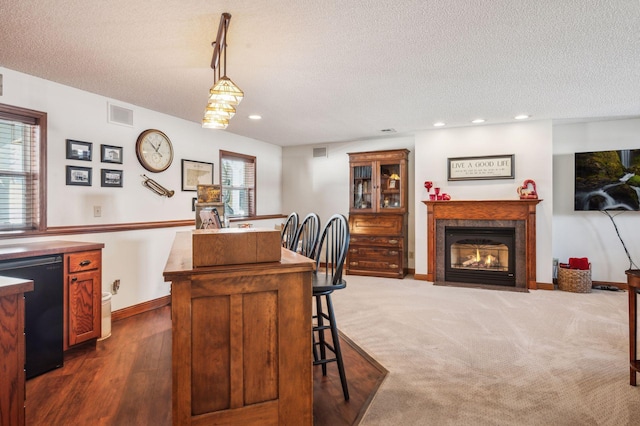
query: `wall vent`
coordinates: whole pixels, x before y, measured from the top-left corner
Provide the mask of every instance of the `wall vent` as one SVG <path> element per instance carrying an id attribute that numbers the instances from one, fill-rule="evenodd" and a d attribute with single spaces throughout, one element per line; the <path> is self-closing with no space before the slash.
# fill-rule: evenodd
<path id="1" fill-rule="evenodd" d="M 327 148 L 325 147 L 320 147 L 316 148 L 313 148 L 313 158 L 315 158 L 328 157 L 327 152 Z"/>
<path id="2" fill-rule="evenodd" d="M 4 75 L 0 74 L 0 96 L 4 95 L 3 94 L 3 76 Z"/>
<path id="3" fill-rule="evenodd" d="M 123 125 L 133 127 L 133 110 L 129 109 L 109 103 L 108 106 L 108 123 Z"/>

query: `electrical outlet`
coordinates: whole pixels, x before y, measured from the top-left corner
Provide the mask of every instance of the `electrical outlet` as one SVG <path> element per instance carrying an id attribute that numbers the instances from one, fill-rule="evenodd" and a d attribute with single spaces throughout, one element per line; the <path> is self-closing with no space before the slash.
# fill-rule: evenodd
<path id="1" fill-rule="evenodd" d="M 94 217 L 101 217 L 101 206 L 93 206 L 93 209 Z"/>
<path id="2" fill-rule="evenodd" d="M 118 291 L 120 286 L 120 279 L 117 279 L 113 282 L 112 287 L 112 294 L 117 294 Z"/>
<path id="3" fill-rule="evenodd" d="M 409 251 L 408 253 L 408 257 L 409 259 L 413 259 L 414 257 L 414 253 L 413 251 Z"/>

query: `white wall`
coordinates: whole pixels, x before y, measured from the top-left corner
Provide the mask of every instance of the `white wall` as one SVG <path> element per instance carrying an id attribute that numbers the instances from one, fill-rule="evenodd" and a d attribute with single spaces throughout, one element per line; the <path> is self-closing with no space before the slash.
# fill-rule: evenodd
<path id="1" fill-rule="evenodd" d="M 322 224 L 333 214 L 339 213 L 348 217 L 349 203 L 349 162 L 348 153 L 368 151 L 400 149 L 409 149 L 409 197 L 408 204 L 409 210 L 408 249 L 412 254 L 415 249 L 413 221 L 413 200 L 414 140 L 412 135 L 392 138 L 384 138 L 338 143 L 285 147 L 282 152 L 283 182 L 283 211 L 287 213 L 295 211 L 302 217 L 311 212 L 317 213 L 320 217 Z M 313 158 L 313 147 L 327 147 L 327 158 Z M 413 259 L 409 259 L 409 267 L 413 269 Z"/>
<path id="2" fill-rule="evenodd" d="M 48 186 L 47 222 L 49 227 L 129 223 L 193 219 L 195 213 L 191 211 L 191 200 L 197 193 L 181 191 L 181 158 L 214 163 L 214 183 L 219 183 L 219 149 L 256 156 L 258 180 L 257 211 L 259 215 L 281 214 L 281 188 L 282 149 L 278 146 L 220 131 L 204 129 L 197 123 L 187 121 L 0 67 L 3 78 L 3 94 L 0 98 L 0 103 L 46 112 L 48 116 L 48 150 L 47 154 Z M 111 301 L 114 310 L 151 300 L 169 293 L 169 285 L 163 282 L 162 273 L 175 232 L 188 228 L 169 228 L 156 230 L 67 236 L 54 239 L 101 242 L 106 244 L 103 254 L 103 289 L 108 290 L 113 279 L 121 279 L 121 290 Z M 150 173 L 140 166 L 135 155 L 135 143 L 138 135 L 147 128 L 158 129 L 166 133 L 172 141 L 174 149 L 174 161 L 167 171 L 158 174 Z M 66 186 L 65 165 L 74 165 L 93 168 L 92 187 Z M 91 162 L 66 159 L 66 138 L 93 142 L 93 158 Z M 134 110 L 134 127 L 112 124 L 107 121 L 108 102 Z M 100 183 L 100 168 L 123 169 L 124 188 L 101 188 Z M 119 165 L 100 162 L 100 144 L 123 146 L 123 164 Z M 172 198 L 160 197 L 141 185 L 143 173 L 176 192 Z M 24 243 L 48 238 L 4 239 L 0 244 Z M 93 217 L 93 208 L 96 204 L 102 207 L 102 217 Z M 276 221 L 272 220 L 264 225 L 272 228 Z"/>
<path id="3" fill-rule="evenodd" d="M 610 219 L 602 213 L 594 211 L 574 211 L 574 152 L 581 152 L 626 149 L 640 149 L 640 119 L 604 121 L 577 124 L 557 125 L 553 127 L 553 180 L 554 184 L 553 237 L 553 256 L 565 263 L 569 257 L 588 257 L 592 265 L 592 278 L 597 281 L 614 282 L 626 282 L 625 270 L 629 268 L 629 263 L 622 244 L 616 235 L 615 228 Z M 638 225 L 640 212 L 625 212 L 621 214 L 613 213 L 615 222 L 637 268 L 640 261 L 640 233 Z"/>
<path id="4" fill-rule="evenodd" d="M 536 183 L 538 195 L 543 201 L 537 206 L 537 282 L 552 283 L 552 223 L 553 201 L 552 168 L 552 127 L 550 121 L 534 121 L 501 125 L 486 125 L 463 128 L 432 130 L 417 133 L 415 137 L 415 249 L 415 266 L 416 274 L 427 274 L 427 247 L 426 206 L 421 202 L 427 198 L 427 192 L 423 185 L 426 180 L 432 181 L 455 200 L 488 200 L 519 199 L 516 190 L 527 179 L 533 179 Z M 514 154 L 515 170 L 513 179 L 462 181 L 447 182 L 447 159 L 456 157 L 502 155 Z"/>

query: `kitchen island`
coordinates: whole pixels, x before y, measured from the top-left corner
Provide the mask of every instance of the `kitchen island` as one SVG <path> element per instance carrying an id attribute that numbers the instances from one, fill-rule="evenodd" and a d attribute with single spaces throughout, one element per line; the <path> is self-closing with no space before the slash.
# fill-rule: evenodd
<path id="1" fill-rule="evenodd" d="M 164 270 L 164 279 L 171 282 L 172 350 L 172 408 L 173 424 L 312 425 L 313 389 L 311 341 L 311 286 L 314 264 L 312 260 L 285 249 L 281 250 L 280 262 L 247 263 L 200 267 L 193 267 L 192 232 L 178 232 L 176 236 Z"/>

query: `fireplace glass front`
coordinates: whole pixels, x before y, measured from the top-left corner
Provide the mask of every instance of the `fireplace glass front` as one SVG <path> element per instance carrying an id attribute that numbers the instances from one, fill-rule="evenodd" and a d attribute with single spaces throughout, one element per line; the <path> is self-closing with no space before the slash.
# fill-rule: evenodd
<path id="1" fill-rule="evenodd" d="M 515 286 L 515 228 L 447 227 L 445 227 L 445 281 Z"/>

